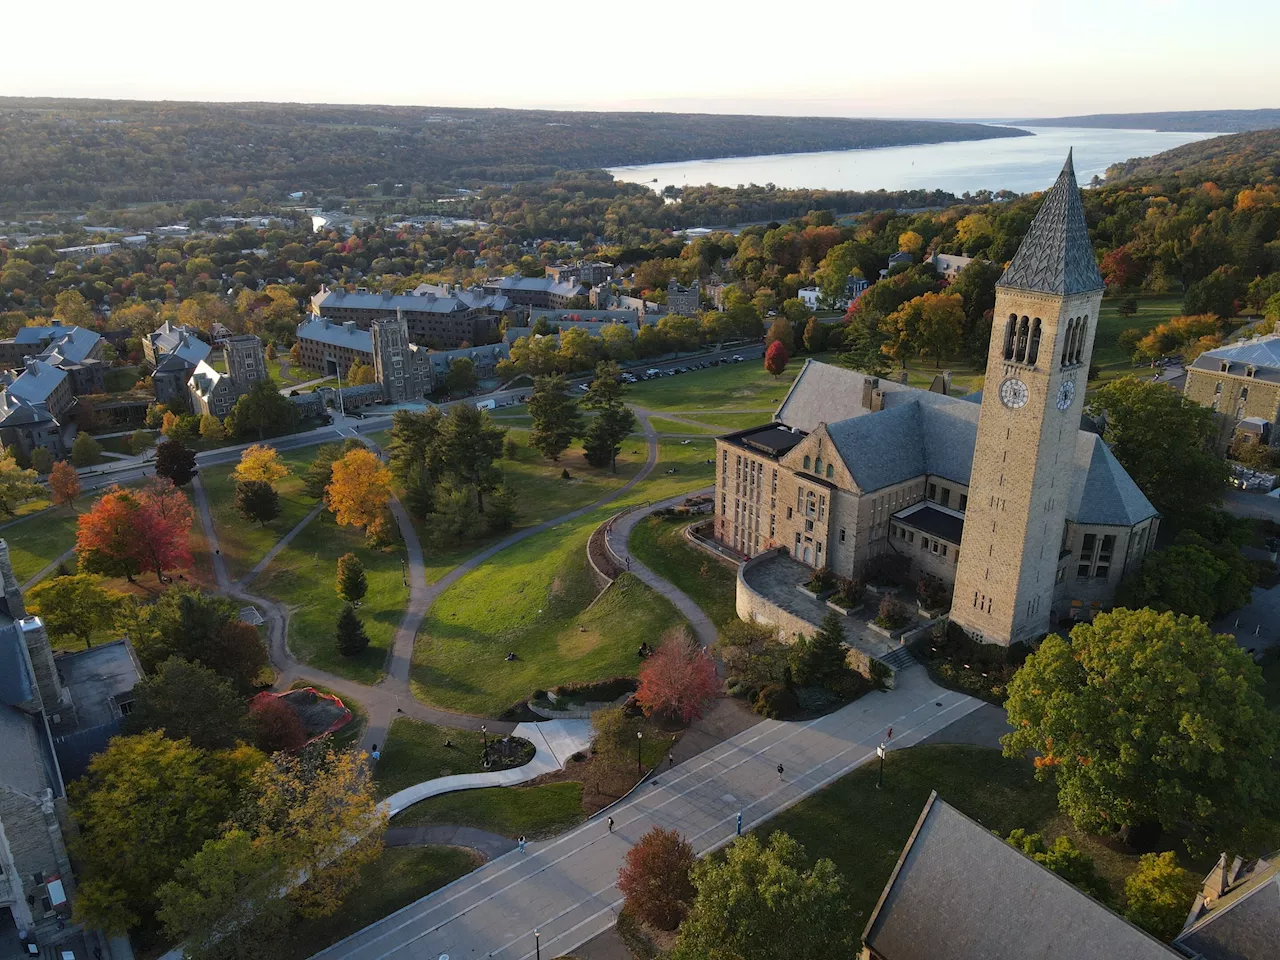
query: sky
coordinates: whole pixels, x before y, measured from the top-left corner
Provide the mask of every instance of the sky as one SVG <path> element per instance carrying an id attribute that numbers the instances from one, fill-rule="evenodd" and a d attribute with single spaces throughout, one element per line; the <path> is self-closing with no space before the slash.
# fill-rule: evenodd
<path id="1" fill-rule="evenodd" d="M 227 0 L 198 4 L 165 0 L 65 0 L 51 7 L 24 1 L 5 11 L 6 53 L 0 60 L 0 95 L 231 101 L 282 101 L 847 116 L 1007 119 L 1111 112 L 1280 107 L 1280 65 L 1272 49 L 1280 29 L 1280 3 L 1273 0 L 1016 0 L 892 2 L 888 0 L 701 0 L 537 4 L 494 0 L 475 6 L 450 0 L 386 0 L 365 4 L 327 0 Z"/>

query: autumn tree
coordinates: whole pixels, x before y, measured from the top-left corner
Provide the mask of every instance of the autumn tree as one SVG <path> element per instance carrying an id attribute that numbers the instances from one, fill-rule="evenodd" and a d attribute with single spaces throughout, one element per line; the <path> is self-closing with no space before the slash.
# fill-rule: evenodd
<path id="1" fill-rule="evenodd" d="M 75 290 L 67 290 L 57 294 L 55 300 L 54 317 L 69 325 L 88 327 L 93 324 L 94 316 L 92 308 L 80 293 Z"/>
<path id="2" fill-rule="evenodd" d="M 719 684 L 714 660 L 686 630 L 669 631 L 656 652 L 645 661 L 640 670 L 636 700 L 648 715 L 659 713 L 674 717 L 686 723 L 702 716 L 704 709 L 718 696 Z"/>
<path id="3" fill-rule="evenodd" d="M 307 741 L 307 732 L 297 712 L 281 698 L 264 691 L 256 696 L 249 705 L 249 716 L 254 732 L 254 742 L 258 748 L 269 754 L 280 751 L 295 752 L 301 750 Z"/>
<path id="4" fill-rule="evenodd" d="M 918 233 L 911 230 L 907 230 L 900 234 L 898 238 L 898 251 L 911 254 L 913 257 L 919 255 L 923 248 L 924 244 L 924 238 Z"/>
<path id="5" fill-rule="evenodd" d="M 529 443 L 547 459 L 558 461 L 561 454 L 583 430 L 583 420 L 576 401 L 569 393 L 565 378 L 558 374 L 535 378 L 533 391 L 528 401 L 528 408 L 532 423 Z"/>
<path id="6" fill-rule="evenodd" d="M 122 732 L 128 736 L 155 730 L 174 740 L 187 739 L 196 747 L 206 750 L 229 749 L 248 736 L 246 704 L 229 682 L 206 667 L 172 656 L 137 683 L 133 689 L 134 709 L 123 720 Z"/>
<path id="7" fill-rule="evenodd" d="M 336 589 L 339 596 L 348 604 L 358 605 L 366 594 L 368 585 L 364 567 L 360 559 L 356 554 L 349 552 L 338 558 L 337 567 Z"/>
<path id="8" fill-rule="evenodd" d="M 279 516 L 281 510 L 279 495 L 269 482 L 257 480 L 237 482 L 235 496 L 235 502 L 238 513 L 248 522 L 257 522 L 263 525 Z"/>
<path id="9" fill-rule="evenodd" d="M 891 337 L 884 350 L 902 363 L 916 354 L 933 356 L 935 366 L 940 365 L 941 359 L 958 351 L 963 337 L 965 318 L 961 296 L 953 293 L 926 293 L 905 303 L 886 318 L 884 325 Z"/>
<path id="10" fill-rule="evenodd" d="M 85 467 L 99 463 L 101 459 L 101 446 L 89 433 L 79 432 L 72 445 L 70 456 L 72 464 L 77 467 Z"/>
<path id="11" fill-rule="evenodd" d="M 242 452 L 240 460 L 232 475 L 237 481 L 259 481 L 272 484 L 288 475 L 289 470 L 274 447 L 264 444 L 255 444 L 248 447 Z"/>
<path id="12" fill-rule="evenodd" d="M 315 499 L 322 499 L 325 495 L 325 491 L 332 478 L 332 467 L 334 462 L 353 450 L 367 449 L 357 438 L 347 438 L 342 444 L 334 443 L 322 444 L 316 448 L 316 455 L 303 474 L 303 483 L 306 494 Z M 398 410 L 396 416 L 402 412 Z"/>
<path id="13" fill-rule="evenodd" d="M 1178 527 L 1202 518 L 1206 510 L 1221 503 L 1229 468 L 1213 447 L 1217 432 L 1213 412 L 1164 385 L 1128 377 L 1105 383 L 1093 396 L 1087 409 L 1094 415 L 1105 412 L 1105 439 L 1112 453 L 1155 507 Z"/>
<path id="14" fill-rule="evenodd" d="M 634 759 L 637 738 L 636 734 L 642 730 L 638 718 L 631 716 L 626 709 L 620 706 L 610 706 L 593 712 L 591 716 L 594 739 L 592 743 L 592 753 L 610 761 L 629 759 Z"/>
<path id="15" fill-rule="evenodd" d="M 81 486 L 77 472 L 68 462 L 60 461 L 54 464 L 48 478 L 48 482 L 52 501 L 59 505 L 70 505 L 77 500 L 81 492 Z"/>
<path id="16" fill-rule="evenodd" d="M 1187 871 L 1179 866 L 1173 851 L 1141 855 L 1136 869 L 1125 880 L 1125 915 L 1128 920 L 1161 940 L 1169 942 L 1181 931 L 1199 887 L 1197 880 Z"/>
<path id="17" fill-rule="evenodd" d="M 794 355 L 795 349 L 793 330 L 791 322 L 785 316 L 779 316 L 771 324 L 766 334 L 766 351 L 775 342 L 781 342 L 788 356 Z"/>
<path id="18" fill-rule="evenodd" d="M 137 535 L 141 506 L 133 493 L 114 486 L 93 503 L 90 509 L 80 515 L 77 521 L 76 549 L 81 570 L 112 576 L 122 576 L 131 582 L 144 565 L 138 548 Z"/>
<path id="19" fill-rule="evenodd" d="M 83 643 L 86 648 L 91 648 L 93 635 L 112 626 L 122 594 L 102 588 L 97 577 L 85 573 L 46 579 L 28 592 L 29 611 L 41 617 L 51 638 L 73 640 Z"/>
<path id="20" fill-rule="evenodd" d="M 846 883 L 830 859 L 820 858 L 809 868 L 803 846 L 782 831 L 771 834 L 766 847 L 754 834 L 741 837 L 728 846 L 723 857 L 706 858 L 695 865 L 691 874 L 695 895 L 671 956 L 673 960 L 704 960 L 709 957 L 732 957 L 736 960 L 776 960 L 780 944 L 786 944 L 786 956 L 795 960 L 854 960 L 859 946 L 856 921 Z"/>
<path id="21" fill-rule="evenodd" d="M 676 831 L 654 826 L 629 848 L 618 877 L 618 888 L 625 898 L 625 907 L 647 923 L 661 930 L 674 930 L 685 916 L 694 897 L 691 875 L 695 862 L 692 846 Z"/>
<path id="22" fill-rule="evenodd" d="M 137 495 L 139 509 L 136 515 L 136 551 L 141 561 L 155 570 L 158 579 L 163 579 L 166 570 L 191 568 L 192 560 L 189 544 L 191 527 L 194 517 L 190 502 L 182 491 L 166 480 L 156 479 Z"/>
<path id="23" fill-rule="evenodd" d="M 803 339 L 805 350 L 810 353 L 819 353 L 825 348 L 827 337 L 827 327 L 818 321 L 816 317 L 810 317 L 805 325 Z"/>
<path id="24" fill-rule="evenodd" d="M 784 343 L 780 340 L 774 340 L 766 349 L 764 357 L 764 369 L 776 378 L 784 372 L 789 361 L 789 356 Z"/>
<path id="25" fill-rule="evenodd" d="M 226 431 L 221 421 L 213 413 L 205 413 L 200 419 L 199 433 L 202 439 L 212 442 L 220 442 L 226 439 Z"/>
<path id="26" fill-rule="evenodd" d="M 344 604 L 343 608 L 338 618 L 335 631 L 335 639 L 338 650 L 344 657 L 352 657 L 360 655 L 369 646 L 369 638 L 352 604 L 348 602 Z"/>
<path id="27" fill-rule="evenodd" d="M 1272 829 L 1280 809 L 1280 776 L 1271 760 L 1280 744 L 1280 718 L 1270 711 L 1261 695 L 1261 671 L 1230 635 L 1215 635 L 1200 619 L 1152 611 L 1119 608 L 1073 628 L 1069 639 L 1050 634 L 1014 676 L 1005 706 L 1012 731 L 1002 739 L 1006 757 L 1022 757 L 1034 751 L 1037 777 L 1056 781 L 1060 806 L 1080 828 L 1107 834 L 1149 824 L 1187 832 L 1186 843 L 1194 851 L 1235 846 L 1248 832 Z"/>
<path id="28" fill-rule="evenodd" d="M 166 478 L 176 486 L 185 486 L 197 473 L 195 452 L 189 449 L 179 440 L 169 439 L 159 444 L 156 449 L 155 466 L 156 476 Z"/>
<path id="29" fill-rule="evenodd" d="M 333 513 L 338 524 L 367 530 L 385 511 L 391 495 L 391 474 L 372 451 L 363 448 L 350 451 L 332 463 L 331 479 L 325 490 L 325 502 L 328 509 Z"/>
<path id="30" fill-rule="evenodd" d="M 269 661 L 266 648 L 256 628 L 240 620 L 238 604 L 228 598 L 199 592 L 186 587 L 173 587 L 144 610 L 133 630 L 132 639 L 144 669 L 150 671 L 169 658 L 175 656 L 204 665 L 232 682 L 239 692 L 245 693 L 256 685 Z"/>
<path id="31" fill-rule="evenodd" d="M 346 376 L 347 385 L 353 386 L 366 385 L 376 382 L 376 373 L 374 367 L 370 364 L 357 360 L 349 366 Z"/>
<path id="32" fill-rule="evenodd" d="M 22 502 L 44 495 L 44 487 L 39 483 L 37 475 L 34 470 L 21 467 L 11 452 L 7 451 L 0 455 L 0 517 L 10 518 L 16 515 L 17 508 Z"/>

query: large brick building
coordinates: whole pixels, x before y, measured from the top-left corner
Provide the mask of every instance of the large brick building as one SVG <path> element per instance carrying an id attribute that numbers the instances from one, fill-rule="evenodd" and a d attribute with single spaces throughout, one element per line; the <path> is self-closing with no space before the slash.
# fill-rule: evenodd
<path id="1" fill-rule="evenodd" d="M 913 574 L 933 576 L 955 589 L 952 618 L 989 641 L 1006 643 L 1046 633 L 1052 619 L 1087 618 L 1110 603 L 1122 576 L 1135 568 L 1154 544 L 1159 515 L 1096 434 L 1079 429 L 1083 390 L 1074 391 L 1074 377 L 1087 369 L 1097 306 L 1089 270 L 1097 276 L 1069 161 L 998 288 L 997 316 L 1009 316 L 993 335 L 989 388 L 976 398 L 949 397 L 943 377 L 929 391 L 808 360 L 771 423 L 718 438 L 716 456 L 715 536 L 722 544 L 748 557 L 782 546 L 801 562 L 848 576 L 861 574 L 872 559 L 890 553 L 906 558 Z M 1042 289 L 1065 283 L 1074 294 Z M 1040 266 L 1029 275 L 1028 260 Z"/>
<path id="2" fill-rule="evenodd" d="M 374 320 L 401 317 L 406 321 L 411 341 L 420 345 L 443 349 L 491 342 L 496 336 L 499 318 L 512 310 L 512 303 L 503 295 L 480 290 L 422 284 L 411 294 L 371 293 L 362 287 L 348 293 L 344 288 L 323 286 L 311 301 L 311 313 L 337 323 L 353 322 L 358 330 L 369 331 Z"/>
<path id="3" fill-rule="evenodd" d="M 1273 334 L 1204 352 L 1187 367 L 1184 392 L 1187 397 L 1217 413 L 1220 424 L 1219 447 L 1225 447 L 1239 433 L 1244 434 L 1248 441 L 1275 443 L 1277 439 L 1276 425 L 1280 422 L 1280 334 Z M 1252 421 L 1242 430 L 1243 421 Z M 1255 425 L 1263 429 L 1247 429 Z"/>

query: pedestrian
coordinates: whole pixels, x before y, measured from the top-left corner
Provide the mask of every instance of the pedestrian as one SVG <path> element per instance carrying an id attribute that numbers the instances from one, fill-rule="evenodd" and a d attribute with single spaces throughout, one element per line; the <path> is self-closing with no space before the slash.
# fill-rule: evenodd
<path id="1" fill-rule="evenodd" d="M 669 768 L 674 766 L 674 756 L 673 752 L 669 752 L 668 760 L 669 762 Z"/>
<path id="2" fill-rule="evenodd" d="M 608 832 L 613 832 L 614 824 L 614 820 L 611 815 L 607 819 Z"/>
<path id="3" fill-rule="evenodd" d="M 626 559 L 626 569 L 629 571 L 631 563 L 631 558 L 628 556 Z"/>
<path id="4" fill-rule="evenodd" d="M 376 743 L 372 745 L 371 755 L 372 759 L 376 762 L 380 759 L 380 752 Z"/>
<path id="5" fill-rule="evenodd" d="M 743 816 L 741 811 L 739 811 L 736 818 L 736 835 L 740 838 L 742 831 Z"/>
<path id="6" fill-rule="evenodd" d="M 784 769 L 783 765 L 779 764 L 777 767 L 777 771 L 780 782 L 783 781 Z"/>
<path id="7" fill-rule="evenodd" d="M 527 841 L 525 836 L 523 834 L 518 837 L 518 844 L 520 852 L 522 853 L 526 852 L 526 845 Z"/>

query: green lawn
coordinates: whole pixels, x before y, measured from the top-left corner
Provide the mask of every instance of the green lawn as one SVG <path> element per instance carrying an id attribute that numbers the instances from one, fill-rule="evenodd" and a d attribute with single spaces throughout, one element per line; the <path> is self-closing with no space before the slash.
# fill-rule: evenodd
<path id="1" fill-rule="evenodd" d="M 845 877 L 858 918 L 863 921 L 875 905 L 932 789 L 944 800 L 1003 837 L 1019 826 L 1043 834 L 1048 842 L 1065 833 L 1093 858 L 1101 874 L 1109 880 L 1118 900 L 1123 890 L 1123 878 L 1136 867 L 1137 858 L 1110 848 L 1091 835 L 1080 834 L 1058 810 L 1054 785 L 1035 781 L 1030 763 L 1003 758 L 998 750 L 962 745 L 935 745 L 890 752 L 884 767 L 884 789 L 876 790 L 877 767 L 871 762 L 767 822 L 758 831 L 766 836 L 781 830 L 800 840 L 811 858 L 827 857 L 833 860 Z"/>
<path id="2" fill-rule="evenodd" d="M 107 370 L 104 377 L 105 387 L 105 392 L 110 393 L 124 392 L 130 390 L 139 378 L 139 367 L 132 366 L 112 367 Z"/>
<path id="3" fill-rule="evenodd" d="M 658 461 L 649 477 L 626 496 L 626 502 L 659 501 L 678 494 L 714 485 L 714 464 L 706 461 L 714 460 L 715 450 L 714 437 L 703 440 L 697 439 L 689 441 L 665 438 L 659 441 Z"/>
<path id="4" fill-rule="evenodd" d="M 772 413 L 715 413 L 711 414 L 698 414 L 693 417 L 700 422 L 720 427 L 722 433 L 758 426 L 768 425 L 772 420 Z"/>
<path id="5" fill-rule="evenodd" d="M 690 522 L 688 518 L 667 518 L 652 516 L 639 522 L 633 529 L 629 542 L 630 549 L 639 561 L 689 595 L 718 627 L 737 618 L 735 602 L 736 590 L 736 572 L 732 568 L 689 544 L 682 534 Z"/>
<path id="6" fill-rule="evenodd" d="M 651 417 L 650 422 L 654 429 L 662 434 L 692 434 L 717 436 L 727 432 L 721 428 L 713 426 L 697 426 L 691 423 L 686 423 L 659 417 Z M 693 419 L 701 419 L 696 415 L 689 415 Z"/>
<path id="7" fill-rule="evenodd" d="M 362 532 L 351 527 L 339 527 L 327 511 L 322 511 L 273 561 L 254 583 L 254 589 L 290 606 L 289 647 L 301 661 L 363 683 L 374 683 L 381 677 L 388 649 L 405 609 L 408 592 L 402 581 L 401 564 L 405 552 L 399 543 L 385 551 L 373 551 L 366 546 Z M 343 604 L 334 587 L 337 558 L 352 551 L 363 561 L 369 586 L 359 612 L 371 644 L 360 656 L 348 658 L 338 653 L 334 639 L 334 626 Z"/>
<path id="8" fill-rule="evenodd" d="M 415 695 L 434 706 L 492 716 L 543 688 L 557 684 L 634 675 L 638 663 L 635 651 L 644 640 L 654 644 L 666 629 L 682 621 L 672 605 L 626 574 L 589 610 L 585 609 L 599 591 L 587 571 L 586 543 L 591 531 L 614 511 L 612 505 L 523 540 L 468 573 L 439 597 L 424 621 L 415 645 L 411 675 Z M 519 659 L 509 663 L 503 658 L 514 651 Z"/>
<path id="9" fill-rule="evenodd" d="M 135 455 L 131 445 L 131 435 L 126 435 L 101 438 L 95 438 L 104 452 L 116 453 L 131 456 Z M 153 444 L 158 438 L 157 431 L 144 431 L 151 437 Z"/>
<path id="10" fill-rule="evenodd" d="M 378 797 L 385 797 L 421 782 L 450 775 L 482 772 L 483 737 L 482 732 L 440 727 L 408 717 L 397 717 L 392 723 L 375 769 L 374 779 Z M 453 746 L 445 747 L 446 740 L 452 741 Z"/>
<path id="11" fill-rule="evenodd" d="M 350 893 L 337 912 L 331 916 L 317 919 L 294 918 L 273 936 L 269 944 L 256 944 L 263 954 L 286 960 L 302 960 L 442 887 L 475 869 L 484 861 L 474 852 L 457 847 L 429 846 L 388 848 L 375 860 L 363 867 L 361 885 Z"/>
<path id="12" fill-rule="evenodd" d="M 46 566 L 75 545 L 77 514 L 69 507 L 57 507 L 31 516 L 0 531 L 0 535 L 8 544 L 15 576 L 20 586 Z M 73 570 L 76 562 L 73 557 L 68 564 Z"/>
<path id="13" fill-rule="evenodd" d="M 1100 369 L 1100 377 L 1092 383 L 1096 386 L 1101 382 L 1136 372 L 1131 360 L 1117 344 L 1118 335 L 1125 329 L 1134 328 L 1145 333 L 1158 324 L 1183 313 L 1181 295 L 1138 297 L 1138 313 L 1130 317 L 1122 319 L 1117 312 L 1118 298 L 1105 298 L 1100 309 L 1092 363 Z"/>
<path id="14" fill-rule="evenodd" d="M 496 787 L 448 793 L 427 799 L 413 805 L 392 819 L 391 826 L 412 826 L 438 823 L 473 827 L 513 838 L 523 835 L 533 838 L 554 836 L 584 820 L 582 805 L 582 784 L 573 780 L 527 787 Z"/>
<path id="15" fill-rule="evenodd" d="M 803 358 L 794 358 L 781 376 L 775 378 L 764 370 L 762 359 L 755 359 L 638 383 L 627 388 L 626 401 L 646 409 L 672 412 L 775 407 L 779 404 L 803 365 Z M 829 359 L 828 355 L 818 355 L 814 359 Z"/>
<path id="16" fill-rule="evenodd" d="M 235 505 L 236 481 L 230 476 L 236 467 L 234 463 L 208 467 L 201 469 L 201 482 L 206 491 L 218 536 L 221 551 L 230 576 L 236 580 L 251 570 L 279 540 L 303 520 L 317 502 L 305 493 L 302 477 L 316 453 L 316 447 L 307 447 L 281 454 L 281 459 L 292 472 L 274 485 L 280 498 L 281 513 L 276 519 L 265 525 L 247 523 L 239 514 Z"/>

